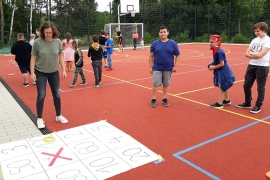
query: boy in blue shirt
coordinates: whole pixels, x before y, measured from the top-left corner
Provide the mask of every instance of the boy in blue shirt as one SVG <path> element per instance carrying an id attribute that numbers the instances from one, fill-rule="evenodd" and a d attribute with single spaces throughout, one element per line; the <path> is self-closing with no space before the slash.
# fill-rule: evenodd
<path id="1" fill-rule="evenodd" d="M 111 56 L 113 52 L 112 43 L 112 39 L 111 41 L 109 33 L 105 33 L 105 38 L 107 39 L 105 43 L 105 47 L 107 52 L 107 54 L 108 68 L 105 70 L 109 71 L 113 70 L 112 67 L 112 61 Z"/>
<path id="2" fill-rule="evenodd" d="M 163 85 L 163 96 L 162 103 L 165 108 L 169 105 L 167 99 L 167 94 L 172 72 L 176 72 L 177 68 L 177 65 L 180 58 L 180 51 L 179 51 L 177 43 L 175 41 L 168 39 L 169 32 L 167 27 L 163 26 L 162 25 L 159 29 L 159 34 L 160 40 L 157 40 L 153 42 L 150 48 L 149 62 L 149 66 L 150 70 L 149 71 L 153 76 L 153 89 L 152 87 L 153 92 L 152 96 L 151 105 L 154 109 L 156 106 L 156 95 L 158 91 L 158 87 L 162 85 Z"/>

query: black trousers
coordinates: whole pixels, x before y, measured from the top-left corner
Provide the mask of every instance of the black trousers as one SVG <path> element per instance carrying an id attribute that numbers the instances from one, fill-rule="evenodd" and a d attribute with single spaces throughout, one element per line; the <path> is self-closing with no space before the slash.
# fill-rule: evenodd
<path id="1" fill-rule="evenodd" d="M 102 60 L 94 60 L 93 62 L 92 60 L 92 65 L 94 72 L 95 81 L 95 85 L 99 85 L 100 81 L 101 83 L 102 73 Z"/>
<path id="2" fill-rule="evenodd" d="M 268 75 L 269 67 L 270 66 L 264 66 L 248 65 L 245 76 L 244 87 L 245 98 L 245 102 L 250 103 L 251 103 L 252 97 L 252 91 L 251 89 L 255 80 L 257 81 L 257 87 L 258 95 L 256 103 L 256 106 L 259 107 L 263 105 L 263 103 L 265 96 L 265 88 Z"/>
<path id="3" fill-rule="evenodd" d="M 47 82 L 48 81 L 51 91 L 51 92 L 53 96 L 53 100 L 56 113 L 56 116 L 60 116 L 61 114 L 61 107 L 60 90 L 60 82 L 59 73 L 58 71 L 51 73 L 44 73 L 37 70 L 35 70 L 36 77 L 37 79 L 36 83 L 37 93 L 36 107 L 37 111 L 37 116 L 38 118 L 42 118 L 44 103 L 45 98 L 46 94 L 46 90 Z"/>
<path id="4" fill-rule="evenodd" d="M 133 43 L 134 49 L 136 49 L 137 43 L 137 38 L 133 38 Z"/>

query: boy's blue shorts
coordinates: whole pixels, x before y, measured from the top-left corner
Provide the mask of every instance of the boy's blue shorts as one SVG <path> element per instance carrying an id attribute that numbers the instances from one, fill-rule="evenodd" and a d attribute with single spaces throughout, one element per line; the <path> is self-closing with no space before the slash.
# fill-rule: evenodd
<path id="1" fill-rule="evenodd" d="M 24 74 L 28 72 L 30 73 L 30 65 L 25 65 L 27 66 L 23 65 L 18 65 L 21 72 L 22 73 Z"/>

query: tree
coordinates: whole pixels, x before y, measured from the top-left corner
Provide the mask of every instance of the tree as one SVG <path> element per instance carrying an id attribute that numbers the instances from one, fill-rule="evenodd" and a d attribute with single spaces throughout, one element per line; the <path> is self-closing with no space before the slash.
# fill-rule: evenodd
<path id="1" fill-rule="evenodd" d="M 263 6 L 266 0 L 256 0 L 256 5 L 254 0 L 244 0 L 246 1 L 239 0 L 235 0 L 234 4 L 233 2 L 234 7 L 235 15 L 238 21 L 238 34 L 241 34 L 241 24 L 243 21 L 247 21 L 249 19 L 253 19 L 255 15 L 259 16 L 263 14 Z"/>
<path id="2" fill-rule="evenodd" d="M 32 0 L 30 0 L 30 8 L 31 6 L 30 11 L 30 18 L 29 23 L 30 25 L 29 24 L 30 28 L 30 36 L 32 33 L 32 19 L 33 9 L 33 5 Z"/>
<path id="3" fill-rule="evenodd" d="M 4 43 L 4 18 L 3 5 L 2 0 L 0 0 L 0 10 L 1 16 L 0 14 L 1 18 L 1 40 L 3 46 Z"/>
<path id="4" fill-rule="evenodd" d="M 10 28 L 9 41 L 10 42 L 12 34 L 13 24 L 14 16 L 16 5 L 16 0 L 14 0 L 13 5 L 13 7 L 11 19 Z"/>

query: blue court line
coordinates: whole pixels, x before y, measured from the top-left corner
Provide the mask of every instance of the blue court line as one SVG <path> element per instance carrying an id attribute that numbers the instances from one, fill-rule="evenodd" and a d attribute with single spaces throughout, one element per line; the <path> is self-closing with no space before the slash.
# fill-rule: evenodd
<path id="1" fill-rule="evenodd" d="M 158 160 L 154 161 L 154 164 L 158 164 L 165 161 L 165 159 L 161 159 L 163 160 Z"/>
<path id="2" fill-rule="evenodd" d="M 221 180 L 218 177 L 205 170 L 189 161 L 180 156 L 181 155 L 185 153 L 195 149 L 203 146 L 210 143 L 220 139 L 222 138 L 230 135 L 240 131 L 257 124 L 261 122 L 257 121 L 256 121 L 251 123 L 233 130 L 216 137 L 213 138 L 198 144 L 190 147 L 188 148 L 173 154 L 173 156 L 191 166 L 199 171 L 215 180 Z M 268 116 L 262 119 L 264 121 L 268 119 L 270 119 L 270 116 Z"/>
<path id="3" fill-rule="evenodd" d="M 215 180 L 221 180 L 221 179 L 205 170 L 196 165 L 189 161 L 185 159 L 180 156 L 177 157 L 177 158 L 189 165 L 201 172 L 206 175 L 210 177 Z"/>

